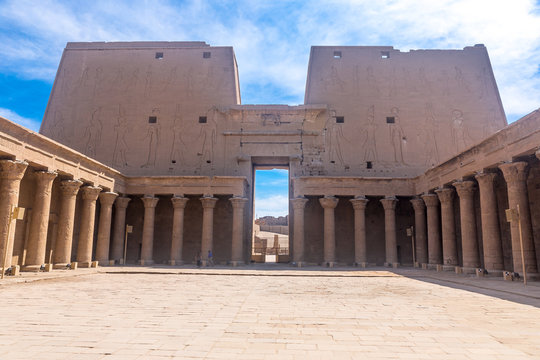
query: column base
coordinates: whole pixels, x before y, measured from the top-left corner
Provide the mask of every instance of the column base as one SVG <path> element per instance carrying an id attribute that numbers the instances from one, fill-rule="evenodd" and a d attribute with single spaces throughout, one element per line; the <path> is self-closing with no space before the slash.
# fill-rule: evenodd
<path id="1" fill-rule="evenodd" d="M 305 262 L 299 261 L 297 262 L 292 262 L 291 265 L 294 266 L 298 267 L 299 268 L 304 267 L 308 264 Z"/>
<path id="2" fill-rule="evenodd" d="M 78 262 L 71 262 L 70 267 L 71 270 L 76 270 L 78 267 Z"/>
<path id="3" fill-rule="evenodd" d="M 170 266 L 179 266 L 184 264 L 185 263 L 181 260 L 169 260 L 169 262 L 168 262 Z"/>
<path id="4" fill-rule="evenodd" d="M 362 268 L 366 268 L 368 265 L 368 263 L 366 262 L 355 262 L 353 266 Z"/>
<path id="5" fill-rule="evenodd" d="M 42 265 L 25 265 L 21 267 L 20 271 L 23 272 L 38 272 L 42 270 Z"/>
<path id="6" fill-rule="evenodd" d="M 483 277 L 485 276 L 485 272 L 484 269 L 480 268 L 477 268 L 475 269 L 476 277 Z"/>
<path id="7" fill-rule="evenodd" d="M 477 268 L 475 267 L 462 267 L 462 273 L 465 274 L 476 274 Z"/>
<path id="8" fill-rule="evenodd" d="M 20 272 L 20 266 L 18 265 L 14 265 L 9 268 L 8 269 L 8 276 L 18 276 Z"/>
<path id="9" fill-rule="evenodd" d="M 506 281 L 513 281 L 514 279 L 513 272 L 509 271 L 504 271 L 503 274 L 503 279 Z"/>
<path id="10" fill-rule="evenodd" d="M 333 268 L 336 264 L 335 262 L 331 261 L 326 261 L 321 265 L 324 267 Z"/>
<path id="11" fill-rule="evenodd" d="M 415 268 L 420 268 L 421 266 L 422 265 L 418 262 L 415 262 L 413 266 Z"/>
<path id="12" fill-rule="evenodd" d="M 463 268 L 459 266 L 455 266 L 454 269 L 456 274 L 462 274 L 463 272 Z"/>
<path id="13" fill-rule="evenodd" d="M 119 265 L 126 265 L 124 263 L 124 259 L 119 259 L 118 262 Z"/>
<path id="14" fill-rule="evenodd" d="M 397 268 L 401 265 L 398 263 L 391 263 L 385 262 L 384 265 L 384 267 L 388 267 Z"/>
<path id="15" fill-rule="evenodd" d="M 244 261 L 231 261 L 230 265 L 231 264 L 234 267 L 245 265 Z"/>
<path id="16" fill-rule="evenodd" d="M 438 264 L 428 263 L 427 265 L 426 263 L 427 269 L 432 270 L 437 270 L 437 269 L 440 264 Z"/>
<path id="17" fill-rule="evenodd" d="M 91 268 L 92 266 L 92 261 L 88 261 L 82 262 L 83 261 L 79 262 L 78 263 L 78 267 L 83 268 Z"/>
<path id="18" fill-rule="evenodd" d="M 454 265 L 443 265 L 442 267 L 443 271 L 455 271 L 455 267 L 457 266 Z"/>
<path id="19" fill-rule="evenodd" d="M 422 262 L 421 267 L 423 270 L 427 270 L 428 268 L 428 264 L 427 263 L 423 263 Z"/>
<path id="20" fill-rule="evenodd" d="M 498 277 L 503 277 L 504 270 L 485 270 L 487 276 Z"/>
<path id="21" fill-rule="evenodd" d="M 66 263 L 58 263 L 53 265 L 53 269 L 69 269 L 71 265 L 72 264 Z"/>
<path id="22" fill-rule="evenodd" d="M 153 265 L 154 263 L 154 261 L 152 260 L 141 260 L 143 259 L 139 260 L 139 265 L 144 266 Z"/>

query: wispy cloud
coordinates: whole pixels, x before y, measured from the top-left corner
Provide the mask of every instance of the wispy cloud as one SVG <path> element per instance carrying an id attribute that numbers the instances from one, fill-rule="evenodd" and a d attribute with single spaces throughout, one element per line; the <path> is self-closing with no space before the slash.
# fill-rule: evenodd
<path id="1" fill-rule="evenodd" d="M 287 196 L 281 195 L 258 198 L 255 201 L 255 212 L 258 217 L 267 216 L 273 216 L 277 217 L 280 216 L 284 216 L 288 214 L 288 207 L 289 201 Z"/>
<path id="2" fill-rule="evenodd" d="M 40 126 L 41 120 L 32 119 L 21 116 L 9 109 L 4 108 L 0 108 L 0 116 L 4 118 L 19 124 L 33 131 L 38 132 Z"/>

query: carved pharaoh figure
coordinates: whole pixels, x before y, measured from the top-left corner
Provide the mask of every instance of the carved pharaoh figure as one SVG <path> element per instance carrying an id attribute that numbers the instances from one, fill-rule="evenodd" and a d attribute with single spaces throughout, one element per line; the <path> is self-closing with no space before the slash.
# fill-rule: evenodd
<path id="1" fill-rule="evenodd" d="M 126 155 L 128 150 L 128 146 L 126 140 L 126 134 L 129 130 L 124 108 L 119 104 L 119 110 L 117 119 L 117 123 L 114 127 L 116 134 L 116 139 L 115 146 L 113 154 L 113 164 L 119 166 L 128 166 Z"/>
<path id="2" fill-rule="evenodd" d="M 364 140 L 362 145 L 365 150 L 364 155 L 364 162 L 373 161 L 377 161 L 376 138 L 376 132 L 377 126 L 375 122 L 374 105 L 371 105 L 368 109 L 367 114 L 368 122 L 365 127 L 365 131 L 366 131 Z"/>
<path id="3" fill-rule="evenodd" d="M 453 110 L 452 115 L 452 136 L 453 142 L 458 153 L 467 148 L 468 144 L 466 131 L 462 111 L 458 110 Z"/>
<path id="4" fill-rule="evenodd" d="M 393 149 L 394 161 L 405 164 L 403 156 L 402 142 L 404 137 L 404 132 L 400 125 L 399 121 L 399 110 L 397 107 L 393 107 L 391 110 L 392 117 L 394 118 L 394 122 L 389 124 L 389 131 L 390 139 Z"/>
<path id="5" fill-rule="evenodd" d="M 85 153 L 89 156 L 93 157 L 96 155 L 96 151 L 101 141 L 102 125 L 100 118 L 101 112 L 101 106 L 100 108 L 95 109 L 91 116 L 90 122 L 85 131 L 84 137 L 86 138 L 86 142 Z"/>

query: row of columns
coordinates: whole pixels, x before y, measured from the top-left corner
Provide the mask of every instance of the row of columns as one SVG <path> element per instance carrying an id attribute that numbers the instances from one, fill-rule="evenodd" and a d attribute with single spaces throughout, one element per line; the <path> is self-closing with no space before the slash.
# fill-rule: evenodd
<path id="1" fill-rule="evenodd" d="M 435 190 L 435 194 L 426 194 L 411 200 L 415 213 L 416 235 L 416 251 L 418 262 L 423 263 L 453 267 L 458 265 L 454 212 L 454 197 L 456 192 L 459 199 L 459 207 L 462 248 L 463 268 L 470 270 L 481 266 L 474 201 L 474 195 L 477 182 L 480 196 L 481 220 L 484 267 L 489 271 L 499 271 L 504 269 L 504 263 L 495 189 L 493 184 L 498 174 L 481 172 L 475 176 L 476 182 L 469 180 L 457 181 L 452 184 L 455 189 L 449 187 L 445 187 Z M 516 209 L 519 204 L 522 227 L 523 244 L 525 264 L 527 272 L 537 272 L 527 187 L 527 170 L 528 164 L 524 162 L 503 163 L 500 167 L 507 185 L 508 205 L 510 209 Z M 519 228 L 517 222 L 511 222 L 512 256 L 514 271 L 521 271 L 522 265 Z M 439 223 L 439 203 L 441 208 L 440 216 L 442 228 Z M 425 221 L 425 208 L 427 208 L 427 225 Z M 442 232 L 442 243 L 440 238 Z"/>

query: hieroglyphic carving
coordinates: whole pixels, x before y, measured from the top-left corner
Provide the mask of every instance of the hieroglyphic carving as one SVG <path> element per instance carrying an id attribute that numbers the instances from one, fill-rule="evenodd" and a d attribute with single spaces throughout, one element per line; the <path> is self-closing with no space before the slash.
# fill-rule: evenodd
<path id="1" fill-rule="evenodd" d="M 149 65 L 146 72 L 145 80 L 144 97 L 147 98 L 149 97 L 152 91 L 152 70 L 150 65 Z"/>
<path id="2" fill-rule="evenodd" d="M 124 108 L 123 108 L 121 104 L 118 107 L 118 111 L 117 122 L 114 128 L 116 135 L 116 139 L 115 146 L 113 154 L 113 163 L 114 165 L 123 167 L 128 166 L 127 158 L 126 155 L 128 151 L 128 147 L 125 136 L 129 132 L 129 128 Z"/>
<path id="3" fill-rule="evenodd" d="M 433 166 L 439 163 L 439 157 L 438 148 L 436 140 L 436 137 L 438 130 L 437 122 L 433 110 L 433 104 L 428 102 L 425 107 L 425 112 L 424 125 L 420 129 L 419 138 L 419 142 L 424 145 L 423 148 L 423 153 L 425 157 L 425 165 Z"/>
<path id="4" fill-rule="evenodd" d="M 207 116 L 207 123 L 200 124 L 201 127 L 198 139 L 198 143 L 202 145 L 197 155 L 199 156 L 200 168 L 205 163 L 213 163 L 214 153 L 214 147 L 216 143 L 217 139 L 217 123 L 215 119 L 218 112 L 216 108 L 213 108 L 206 113 L 211 113 L 212 116 Z"/>
<path id="5" fill-rule="evenodd" d="M 396 106 L 391 109 L 391 114 L 394 119 L 394 123 L 389 123 L 389 129 L 390 141 L 392 145 L 393 149 L 394 161 L 397 162 L 404 163 L 402 143 L 404 138 L 405 138 L 403 130 L 400 124 L 399 114 L 399 110 Z"/>
<path id="6" fill-rule="evenodd" d="M 468 137 L 462 111 L 455 108 L 452 113 L 452 139 L 457 152 L 459 153 L 467 148 L 469 144 Z"/>
<path id="7" fill-rule="evenodd" d="M 375 122 L 375 114 L 374 105 L 372 105 L 368 108 L 367 115 L 368 122 L 365 127 L 366 133 L 365 131 L 365 136 L 362 147 L 363 146 L 365 150 L 364 155 L 364 162 L 371 161 L 377 161 L 376 138 L 376 134 L 377 126 Z"/>
<path id="8" fill-rule="evenodd" d="M 335 111 L 331 111 L 329 116 L 326 122 L 324 132 L 326 149 L 328 149 L 328 155 L 330 163 L 335 163 L 339 162 L 340 166 L 344 164 L 341 148 L 341 141 L 348 141 L 343 134 L 342 125 L 336 123 Z"/>
<path id="9" fill-rule="evenodd" d="M 102 123 L 100 118 L 101 114 L 101 107 L 99 107 L 92 112 L 89 124 L 85 129 L 84 138 L 86 139 L 85 144 L 85 154 L 91 157 L 95 157 L 97 149 L 101 141 Z"/>
<path id="10" fill-rule="evenodd" d="M 175 114 L 173 128 L 173 140 L 171 149 L 170 160 L 172 164 L 177 163 L 184 164 L 183 151 L 185 147 L 182 137 L 184 129 L 183 130 L 182 112 L 182 108 L 180 104 L 177 104 Z"/>
<path id="11" fill-rule="evenodd" d="M 50 137 L 58 141 L 65 141 L 66 137 L 64 132 L 64 128 L 63 124 L 65 123 L 64 116 L 59 108 L 55 108 L 54 112 L 54 116 L 49 121 L 48 129 Z"/>
<path id="12" fill-rule="evenodd" d="M 188 97 L 192 97 L 194 92 L 194 85 L 195 81 L 193 73 L 193 69 L 191 66 L 185 75 L 184 74 L 186 85 L 187 95 Z"/>
<path id="13" fill-rule="evenodd" d="M 146 135 L 144 139 L 148 141 L 148 152 L 147 159 L 146 163 L 141 166 L 141 168 L 150 168 L 155 166 L 157 151 L 159 143 L 160 127 L 158 123 L 148 123 L 147 131 Z M 160 113 L 159 109 L 156 108 L 152 110 L 152 115 L 156 116 Z"/>

